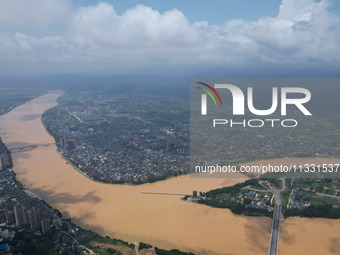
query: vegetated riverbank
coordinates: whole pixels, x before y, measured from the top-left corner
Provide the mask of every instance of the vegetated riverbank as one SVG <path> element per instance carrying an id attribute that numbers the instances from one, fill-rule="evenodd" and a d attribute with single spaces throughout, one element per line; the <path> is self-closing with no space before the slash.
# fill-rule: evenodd
<path id="1" fill-rule="evenodd" d="M 5 114 L 9 112 L 14 109 L 14 108 L 27 102 L 46 93 L 47 91 L 42 90 L 38 90 L 19 88 L 8 88 L 2 87 L 5 85 L 1 83 L 0 88 L 0 116 Z"/>
<path id="2" fill-rule="evenodd" d="M 177 196 L 155 195 L 142 194 L 143 192 L 154 193 L 166 193 L 191 194 L 194 189 L 204 192 L 214 189 L 233 185 L 245 181 L 244 176 L 236 173 L 231 176 L 220 176 L 223 178 L 201 178 L 187 175 L 154 183 L 135 186 L 125 185 L 107 185 L 92 181 L 80 174 L 69 164 L 65 164 L 65 160 L 56 152 L 53 146 L 12 154 L 18 179 L 50 204 L 62 212 L 64 216 L 72 218 L 75 223 L 85 229 L 91 229 L 103 236 L 109 236 L 127 241 L 131 243 L 140 240 L 169 250 L 174 248 L 202 255 L 211 254 L 215 255 L 228 253 L 237 254 L 263 254 L 267 252 L 270 237 L 271 219 L 267 217 L 246 217 L 233 214 L 230 210 L 225 210 L 217 208 L 210 208 L 194 203 L 185 203 Z M 280 236 L 280 247 L 285 251 L 289 250 L 293 254 L 327 254 L 330 239 L 337 238 L 340 228 L 339 221 L 321 219 L 317 220 L 301 219 L 293 217 L 284 222 Z M 38 115 L 56 104 L 51 102 L 50 104 L 24 104 L 0 119 L 0 123 L 4 136 L 4 141 L 10 145 L 17 143 L 42 144 L 53 143 L 53 139 L 46 131 L 39 118 L 27 120 L 26 116 Z M 42 96 L 40 100 L 52 99 L 58 96 L 54 95 Z M 288 228 L 290 233 L 294 233 L 294 242 L 289 241 L 291 236 L 285 233 Z M 304 229 L 308 229 L 308 242 L 304 242 L 306 234 Z M 278 163 L 274 159 L 266 163 Z M 308 246 L 308 253 L 304 252 Z"/>
<path id="3" fill-rule="evenodd" d="M 256 199 L 252 200 L 252 196 L 253 192 L 243 188 L 250 186 L 255 186 L 259 184 L 258 179 L 249 179 L 244 182 L 236 184 L 232 186 L 215 189 L 202 193 L 200 195 L 197 199 L 193 198 L 195 202 L 217 208 L 222 208 L 229 209 L 235 214 L 249 216 L 262 216 L 273 217 L 273 209 L 270 205 L 270 198 L 268 195 L 262 195 L 262 193 L 257 194 L 254 192 L 256 195 Z M 260 203 L 261 205 L 255 208 L 255 203 Z M 189 199 L 189 195 L 183 198 L 185 200 Z M 268 189 L 267 193 L 271 193 Z"/>
<path id="4" fill-rule="evenodd" d="M 183 200 L 189 200 L 200 204 L 204 204 L 212 207 L 229 209 L 236 214 L 242 214 L 246 216 L 265 216 L 272 217 L 273 215 L 272 200 L 270 199 L 271 195 L 271 191 L 267 189 L 265 185 L 260 185 L 259 182 L 262 179 L 251 179 L 244 182 L 236 184 L 232 186 L 215 189 L 203 193 L 201 192 L 199 197 L 185 196 Z M 289 183 L 293 183 L 290 178 L 287 185 L 289 190 L 281 193 L 281 197 L 284 196 L 282 200 L 286 202 L 293 199 L 298 203 L 295 206 L 295 202 L 287 208 L 286 203 L 284 206 L 283 213 L 285 217 L 325 218 L 336 219 L 340 219 L 340 197 L 335 197 L 331 202 L 329 197 L 318 196 L 317 198 L 312 199 L 306 194 L 298 195 L 299 187 L 296 183 L 292 188 Z M 279 182 L 279 179 L 267 179 L 270 184 L 280 189 L 282 188 L 282 183 Z M 299 201 L 300 198 L 308 202 Z M 338 181 L 334 184 L 339 186 Z M 309 195 L 316 195 L 313 192 Z M 295 192 L 291 192 L 294 187 Z M 307 199 L 311 200 L 313 202 L 308 201 Z"/>
<path id="5" fill-rule="evenodd" d="M 5 196 L 6 203 L 14 197 L 21 197 L 25 196 L 38 198 L 40 200 L 50 208 L 54 210 L 55 216 L 55 220 L 59 222 L 54 225 L 44 234 L 37 235 L 33 234 L 30 228 L 32 228 L 31 224 L 26 226 L 25 225 L 15 228 L 15 234 L 9 243 L 11 247 L 10 250 L 16 253 L 28 253 L 41 254 L 45 253 L 54 254 L 58 254 L 58 252 L 64 252 L 69 249 L 72 249 L 75 254 L 83 254 L 84 251 L 97 254 L 116 254 L 114 255 L 124 254 L 127 252 L 134 254 L 135 245 L 140 250 L 146 249 L 144 250 L 156 251 L 156 254 L 161 255 L 193 255 L 193 253 L 183 252 L 177 249 L 169 250 L 160 249 L 160 248 L 150 245 L 139 247 L 138 243 L 133 244 L 117 239 L 108 237 L 110 236 L 103 237 L 93 231 L 85 230 L 78 226 L 72 223 L 71 219 L 64 219 L 59 210 L 53 208 L 33 192 L 27 190 L 15 177 L 15 173 L 13 172 L 14 183 L 17 185 L 18 189 L 14 189 L 1 195 L 1 197 Z M 0 170 L 1 171 L 6 171 L 13 167 L 11 154 L 0 137 L 0 155 L 6 155 L 6 162 L 8 162 L 5 169 Z M 73 240 L 75 246 L 69 247 L 66 240 L 64 246 L 59 246 L 55 244 L 59 242 L 60 235 Z M 16 226 L 20 226 L 18 222 Z M 78 245 L 84 245 L 82 247 Z"/>

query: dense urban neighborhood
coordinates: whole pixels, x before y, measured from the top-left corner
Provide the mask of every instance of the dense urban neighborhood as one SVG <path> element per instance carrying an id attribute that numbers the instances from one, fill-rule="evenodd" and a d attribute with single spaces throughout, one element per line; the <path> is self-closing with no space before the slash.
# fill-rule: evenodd
<path id="1" fill-rule="evenodd" d="M 111 254 L 115 255 L 130 254 L 179 255 L 193 255 L 193 253 L 183 252 L 175 249 L 170 251 L 161 249 L 153 246 L 149 244 L 139 243 L 130 244 L 124 241 L 110 238 L 109 236 L 103 237 L 91 231 L 82 229 L 82 228 L 72 223 L 71 219 L 65 219 L 59 211 L 53 208 L 35 194 L 24 188 L 16 179 L 15 174 L 10 167 L 13 166 L 10 152 L 0 138 L 0 156 L 1 160 L 0 179 L 0 254 L 52 254 L 83 255 L 96 254 L 107 255 Z"/>
<path id="2" fill-rule="evenodd" d="M 103 182 L 116 183 L 137 183 L 151 182 L 187 173 L 189 169 L 189 126 L 187 122 L 183 122 L 181 115 L 186 109 L 179 109 L 178 112 L 168 113 L 167 109 L 155 108 L 152 118 L 144 116 L 146 109 L 139 107 L 139 115 L 130 113 L 133 109 L 127 109 L 121 106 L 131 102 L 125 98 L 118 98 L 113 101 L 101 100 L 94 101 L 76 98 L 71 105 L 65 98 L 59 106 L 48 111 L 43 116 L 43 121 L 47 129 L 55 137 L 59 153 L 65 157 L 74 167 L 86 174 L 89 178 Z M 177 120 L 172 124 L 164 115 L 172 115 Z M 150 104 L 157 103 L 150 100 Z M 151 107 L 147 103 L 145 107 Z"/>
<path id="3" fill-rule="evenodd" d="M 70 93 L 61 97 L 59 101 L 59 105 L 45 112 L 42 118 L 45 127 L 54 137 L 60 154 L 78 170 L 93 180 L 109 183 L 132 183 L 137 184 L 155 181 L 187 173 L 190 169 L 189 148 L 189 141 L 195 139 L 196 143 L 191 145 L 192 159 L 197 155 L 202 155 L 198 151 L 220 151 L 223 155 L 223 162 L 232 164 L 266 158 L 291 157 L 336 157 L 340 155 L 340 147 L 335 141 L 340 134 L 338 130 L 334 130 L 336 120 L 320 130 L 318 122 L 313 123 L 309 120 L 303 119 L 299 120 L 304 128 L 304 133 L 299 129 L 285 129 L 275 128 L 255 129 L 239 128 L 223 129 L 223 135 L 219 133 L 215 136 L 205 137 L 205 132 L 199 131 L 193 125 L 189 131 L 189 110 L 186 101 L 177 97 L 157 99 L 143 96 L 134 96 L 132 101 L 131 96 L 100 92 L 94 94 L 85 93 Z M 318 137 L 313 137 L 315 133 L 323 134 Z"/>
<path id="4" fill-rule="evenodd" d="M 184 99 L 170 97 L 159 99 L 135 96 L 133 100 L 125 95 L 118 96 L 107 93 L 83 93 L 67 93 L 60 97 L 57 106 L 46 111 L 42 117 L 43 124 L 54 139 L 57 151 L 65 160 L 65 164 L 70 164 L 77 170 L 92 180 L 107 183 L 139 184 L 156 181 L 188 173 L 190 164 L 189 152 L 190 130 L 194 136 L 196 128 L 189 130 L 189 111 Z M 0 251 L 18 253 L 28 248 L 37 251 L 51 250 L 51 254 L 169 254 L 192 254 L 176 250 L 166 251 L 145 243 L 129 243 L 108 237 L 103 237 L 93 232 L 85 230 L 64 218 L 58 210 L 52 208 L 40 198 L 27 190 L 16 180 L 10 152 L 0 140 L 0 195 Z M 247 181 L 232 186 L 220 188 L 205 192 L 196 191 L 184 197 L 187 202 L 229 209 L 234 213 L 249 216 L 264 216 L 282 219 L 293 216 L 308 217 L 340 218 L 340 189 L 338 180 L 326 178 L 313 179 L 296 177 L 257 178 L 249 173 Z M 282 135 L 280 130 L 252 130 L 239 128 L 227 130 L 221 139 L 225 152 L 225 162 L 237 165 L 241 162 L 257 159 L 282 157 L 315 156 L 327 157 L 340 155 L 336 138 L 340 135 L 338 130 L 332 130 L 336 122 L 321 129 L 312 123 L 303 123 L 309 127 L 302 139 L 298 130 L 292 130 L 286 135 Z M 208 139 L 202 135 L 207 147 L 217 145 L 214 137 Z M 322 132 L 322 138 L 312 139 L 314 132 Z M 278 204 L 283 207 L 278 209 Z"/>

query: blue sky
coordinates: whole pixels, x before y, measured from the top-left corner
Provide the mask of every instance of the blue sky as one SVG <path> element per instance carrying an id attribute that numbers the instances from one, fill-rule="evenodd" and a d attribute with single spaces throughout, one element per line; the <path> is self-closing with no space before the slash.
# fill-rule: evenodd
<path id="1" fill-rule="evenodd" d="M 107 2 L 113 5 L 118 13 L 120 14 L 127 10 L 132 8 L 138 4 L 146 5 L 162 12 L 176 8 L 182 11 L 189 21 L 193 22 L 199 20 L 205 20 L 212 24 L 218 25 L 228 20 L 241 18 L 249 21 L 257 19 L 264 16 L 277 16 L 278 10 L 281 0 L 213 0 L 208 1 L 206 0 L 150 0 L 146 1 L 126 0 L 108 0 Z M 76 6 L 93 5 L 99 1 L 87 0 L 75 0 L 74 2 Z"/>
<path id="2" fill-rule="evenodd" d="M 134 0 L 108 0 L 104 2 L 112 4 L 119 15 L 128 9 L 130 9 L 139 4 L 147 5 L 161 12 L 163 12 L 175 8 L 180 10 L 185 14 L 189 21 L 193 22 L 199 20 L 205 20 L 212 24 L 217 25 L 221 24 L 228 20 L 235 19 L 243 19 L 249 21 L 256 20 L 265 16 L 276 16 L 278 13 L 281 0 L 201 0 L 146 0 L 142 1 Z M 77 6 L 93 5 L 99 2 L 94 0 L 73 0 L 73 3 Z M 336 0 L 333 0 L 329 10 L 334 13 L 340 13 L 340 1 Z"/>
<path id="3" fill-rule="evenodd" d="M 146 1 L 118 0 L 95 1 L 91 0 L 1 0 L 0 5 L 0 75 L 46 73 L 90 73 L 94 74 L 153 73 L 199 72 L 221 66 L 236 70 L 247 69 L 269 69 L 276 71 L 283 68 L 294 70 L 320 66 L 340 66 L 340 1 L 320 0 L 215 0 L 208 1 L 192 0 L 150 0 Z"/>

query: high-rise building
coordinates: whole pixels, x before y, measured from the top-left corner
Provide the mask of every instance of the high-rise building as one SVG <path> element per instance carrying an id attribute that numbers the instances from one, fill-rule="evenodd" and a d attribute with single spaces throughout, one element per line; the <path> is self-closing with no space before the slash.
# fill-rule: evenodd
<path id="1" fill-rule="evenodd" d="M 69 140 L 67 143 L 67 146 L 68 150 L 73 150 L 75 148 L 74 143 L 74 141 L 73 140 Z"/>
<path id="2" fill-rule="evenodd" d="M 15 223 L 15 215 L 13 210 L 7 210 L 6 215 L 6 223 L 7 225 L 11 225 Z"/>
<path id="3" fill-rule="evenodd" d="M 60 138 L 60 143 L 59 141 L 60 145 L 60 149 L 61 147 L 62 149 L 66 147 L 66 141 L 65 137 L 61 137 L 63 138 Z"/>
<path id="4" fill-rule="evenodd" d="M 23 221 L 22 212 L 22 208 L 20 204 L 18 204 L 14 206 L 14 208 L 15 222 L 17 227 L 23 227 Z"/>
<path id="5" fill-rule="evenodd" d="M 32 207 L 32 209 L 27 211 L 27 213 L 30 229 L 32 232 L 38 230 L 40 227 L 40 223 L 39 225 L 40 220 L 39 209 L 36 207 Z"/>
<path id="6" fill-rule="evenodd" d="M 103 106 L 99 106 L 97 109 L 97 113 L 100 115 L 104 114 L 104 107 Z"/>
<path id="7" fill-rule="evenodd" d="M 50 232 L 50 224 L 49 219 L 48 219 L 45 218 L 41 219 L 41 226 L 42 234 L 45 234 Z"/>
<path id="8" fill-rule="evenodd" d="M 104 113 L 110 113 L 110 104 L 107 104 L 106 106 L 105 104 Z"/>
<path id="9" fill-rule="evenodd" d="M 35 227 L 33 214 L 31 210 L 28 210 L 27 213 L 29 223 L 30 229 L 33 233 L 36 229 Z"/>
<path id="10" fill-rule="evenodd" d="M 3 170 L 7 168 L 8 164 L 7 155 L 6 153 L 2 154 L 0 156 L 0 169 L 4 169 Z"/>
<path id="11" fill-rule="evenodd" d="M 88 107 L 86 113 L 89 115 L 93 115 L 94 112 L 94 108 L 92 107 Z"/>
<path id="12" fill-rule="evenodd" d="M 37 229 L 39 229 L 41 224 L 39 223 L 41 222 L 40 209 L 37 207 L 32 207 L 32 210 L 35 223 L 37 227 Z"/>
<path id="13" fill-rule="evenodd" d="M 24 227 L 29 226 L 29 223 L 25 208 L 22 204 L 21 206 L 21 210 L 23 222 L 23 225 Z"/>

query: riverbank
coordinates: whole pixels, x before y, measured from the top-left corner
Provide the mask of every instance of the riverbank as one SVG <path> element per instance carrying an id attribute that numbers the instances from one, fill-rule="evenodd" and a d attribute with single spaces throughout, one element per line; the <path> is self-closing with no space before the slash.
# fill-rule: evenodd
<path id="1" fill-rule="evenodd" d="M 135 254 L 134 249 L 138 250 L 139 243 L 134 244 L 106 236 L 105 238 L 92 231 L 85 230 L 80 227 L 73 224 L 70 219 L 63 218 L 59 210 L 53 208 L 43 200 L 44 199 L 35 192 L 29 190 L 16 179 L 14 171 L 7 168 L 0 171 L 8 171 L 13 173 L 12 180 L 21 189 L 15 193 L 11 192 L 11 194 L 6 196 L 5 202 L 10 201 L 13 197 L 16 202 L 18 198 L 23 199 L 27 202 L 30 198 L 39 200 L 43 205 L 46 204 L 48 208 L 54 211 L 53 218 L 49 219 L 45 224 L 50 227 L 41 230 L 47 232 L 37 235 L 33 234 L 32 230 L 33 226 L 31 223 L 29 225 L 17 222 L 17 215 L 15 218 L 15 225 L 13 237 L 9 239 L 10 249 L 11 252 L 27 252 L 40 254 L 44 253 L 55 254 L 72 249 L 75 254 L 82 254 L 86 251 L 92 254 L 124 254 L 128 252 L 130 254 Z M 165 254 L 188 255 L 194 255 L 193 253 L 189 253 L 176 250 L 165 250 L 149 245 L 149 251 L 157 250 Z M 6 167 L 16 167 L 12 162 L 12 158 L 10 152 L 0 138 L 0 144 L 4 154 L 8 156 L 8 161 L 12 163 Z M 58 244 L 61 237 L 70 239 L 70 241 L 64 241 L 62 246 Z M 40 219 L 41 215 L 34 215 Z M 106 246 L 115 246 L 115 249 Z M 10 227 L 13 231 L 13 226 Z M 94 242 L 98 245 L 93 245 Z"/>
<path id="2" fill-rule="evenodd" d="M 175 248 L 201 255 L 243 254 L 247 255 L 267 254 L 271 227 L 271 219 L 267 217 L 248 217 L 236 215 L 225 209 L 209 208 L 203 205 L 191 203 L 185 203 L 176 196 L 142 194 L 142 192 L 153 193 L 164 193 L 191 194 L 193 190 L 198 190 L 203 192 L 236 184 L 245 180 L 243 175 L 234 174 L 226 178 L 202 178 L 186 175 L 154 183 L 135 186 L 123 185 L 107 185 L 93 181 L 80 174 L 57 153 L 55 146 L 12 154 L 18 179 L 27 187 L 44 199 L 47 203 L 56 208 L 66 217 L 72 218 L 75 223 L 85 229 L 92 229 L 103 236 L 109 236 L 130 242 L 139 242 L 150 243 L 162 248 L 169 249 Z M 294 218 L 288 218 L 281 226 L 279 252 L 285 254 L 293 253 L 303 255 L 332 254 L 329 250 L 330 240 L 337 240 L 340 229 L 340 220 L 314 220 Z M 20 106 L 8 114 L 0 117 L 0 125 L 5 134 L 3 138 L 6 144 L 25 143 L 35 144 L 53 143 L 53 139 L 46 131 L 39 117 L 48 108 L 53 107 L 56 103 L 48 104 L 28 104 Z M 58 97 L 51 94 L 39 99 L 44 100 Z M 33 115 L 39 116 L 28 120 L 24 116 Z M 307 229 L 308 243 L 305 239 Z M 307 251 L 305 245 L 309 245 Z"/>
<path id="3" fill-rule="evenodd" d="M 293 182 L 290 178 L 287 185 L 285 179 L 281 178 L 283 183 L 279 183 L 277 179 L 267 179 L 264 187 L 262 187 L 259 179 L 251 179 L 244 182 L 233 185 L 233 186 L 215 189 L 199 194 L 195 191 L 193 196 L 186 195 L 183 200 L 202 204 L 216 208 L 225 208 L 236 214 L 242 214 L 248 216 L 264 216 L 273 217 L 273 199 L 275 196 L 275 204 L 289 201 L 289 203 L 283 204 L 283 217 L 292 217 L 321 218 L 340 219 L 340 209 L 338 206 L 340 203 L 340 196 L 321 196 L 316 191 L 325 185 L 324 183 L 329 186 L 340 187 L 340 183 L 336 180 L 329 179 L 325 180 L 320 180 L 300 179 L 291 186 Z M 307 192 L 305 187 L 306 183 L 314 188 Z M 253 187 L 261 186 L 261 190 Z M 302 194 L 298 193 L 300 189 Z M 268 189 L 264 189 L 266 185 Z M 287 192 L 284 191 L 288 188 Z"/>
<path id="4" fill-rule="evenodd" d="M 67 158 L 57 149 L 59 148 L 56 148 L 57 153 L 69 164 L 77 171 L 86 177 L 93 181 L 98 181 L 96 180 L 95 180 L 91 177 L 89 176 L 84 172 L 77 167 Z"/>

